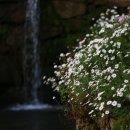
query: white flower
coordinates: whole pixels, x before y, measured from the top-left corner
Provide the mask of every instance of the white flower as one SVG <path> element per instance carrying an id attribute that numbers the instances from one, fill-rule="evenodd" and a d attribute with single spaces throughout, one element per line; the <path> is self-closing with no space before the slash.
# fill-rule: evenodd
<path id="1" fill-rule="evenodd" d="M 65 68 L 66 66 L 66 64 L 62 64 L 62 67 Z"/>
<path id="2" fill-rule="evenodd" d="M 124 91 L 124 88 L 121 88 L 120 91 Z"/>
<path id="3" fill-rule="evenodd" d="M 115 51 L 115 50 L 114 48 L 112 51 L 112 55 Z"/>
<path id="4" fill-rule="evenodd" d="M 65 81 L 60 80 L 62 81 L 59 81 L 59 85 L 60 85 Z"/>
<path id="5" fill-rule="evenodd" d="M 102 98 L 101 97 L 97 97 L 98 100 L 100 101 Z"/>
<path id="6" fill-rule="evenodd" d="M 88 114 L 90 115 L 91 114 L 95 111 L 93 110 L 91 110 Z"/>
<path id="7" fill-rule="evenodd" d="M 108 59 L 105 64 L 107 65 L 108 63 Z"/>
<path id="8" fill-rule="evenodd" d="M 100 54 L 100 57 L 103 57 L 103 54 Z"/>
<path id="9" fill-rule="evenodd" d="M 115 42 L 111 41 L 110 41 L 111 44 Z"/>
<path id="10" fill-rule="evenodd" d="M 90 35 L 91 34 L 86 34 L 86 37 L 89 37 Z"/>
<path id="11" fill-rule="evenodd" d="M 60 72 L 58 71 L 54 71 L 54 73 L 55 73 L 57 77 L 61 76 Z"/>
<path id="12" fill-rule="evenodd" d="M 82 58 L 83 54 L 81 53 L 75 53 L 75 54 L 74 58 L 77 59 L 78 59 Z"/>
<path id="13" fill-rule="evenodd" d="M 128 70 L 124 70 L 123 73 L 126 73 L 127 71 Z"/>
<path id="14" fill-rule="evenodd" d="M 113 101 L 107 101 L 107 105 L 110 105 L 112 102 Z"/>
<path id="15" fill-rule="evenodd" d="M 102 113 L 101 117 L 105 117 L 103 116 L 106 114 Z"/>
<path id="16" fill-rule="evenodd" d="M 104 49 L 101 50 L 103 51 L 101 52 L 106 53 L 106 50 Z"/>
<path id="17" fill-rule="evenodd" d="M 109 56 L 104 56 L 104 59 L 107 59 L 108 57 Z"/>
<path id="18" fill-rule="evenodd" d="M 100 111 L 103 110 L 104 106 L 104 102 L 101 102 L 99 109 Z"/>
<path id="19" fill-rule="evenodd" d="M 69 99 L 72 101 L 74 98 Z"/>
<path id="20" fill-rule="evenodd" d="M 90 81 L 89 84 L 90 87 L 93 83 L 93 81 Z"/>
<path id="21" fill-rule="evenodd" d="M 76 60 L 75 63 L 77 65 L 81 64 L 80 63 L 80 60 Z"/>
<path id="22" fill-rule="evenodd" d="M 103 27 L 99 32 L 99 34 L 106 32 L 105 31 L 105 29 Z"/>
<path id="23" fill-rule="evenodd" d="M 116 106 L 117 105 L 117 101 L 113 101 L 112 104 L 112 106 Z"/>
<path id="24" fill-rule="evenodd" d="M 89 103 L 89 106 L 92 106 L 93 104 L 94 103 Z"/>
<path id="25" fill-rule="evenodd" d="M 96 71 L 93 69 L 92 68 L 91 73 L 94 73 Z"/>
<path id="26" fill-rule="evenodd" d="M 120 48 L 121 44 L 120 42 L 117 42 L 117 48 Z"/>
<path id="27" fill-rule="evenodd" d="M 99 109 L 97 108 L 99 107 L 95 107 L 95 110 Z"/>
<path id="28" fill-rule="evenodd" d="M 57 68 L 59 66 L 55 65 L 54 64 L 54 68 Z"/>
<path id="29" fill-rule="evenodd" d="M 66 56 L 68 56 L 72 53 L 66 53 Z"/>
<path id="30" fill-rule="evenodd" d="M 107 52 L 112 53 L 112 50 L 111 49 Z"/>
<path id="31" fill-rule="evenodd" d="M 129 81 L 128 80 L 124 80 L 124 83 L 128 83 Z"/>
<path id="32" fill-rule="evenodd" d="M 111 24 L 106 24 L 106 28 L 113 28 L 113 25 Z"/>
<path id="33" fill-rule="evenodd" d="M 100 106 L 99 109 L 100 111 L 103 110 L 103 106 Z"/>
<path id="34" fill-rule="evenodd" d="M 104 16 L 106 14 L 102 13 L 101 12 L 100 16 Z"/>
<path id="35" fill-rule="evenodd" d="M 82 65 L 80 65 L 78 69 L 79 71 L 83 70 L 84 66 Z"/>
<path id="36" fill-rule="evenodd" d="M 84 97 L 88 97 L 90 95 L 88 94 Z"/>
<path id="37" fill-rule="evenodd" d="M 60 89 L 61 88 L 57 87 L 56 86 L 55 91 L 59 91 Z"/>
<path id="38" fill-rule="evenodd" d="M 105 112 L 106 116 L 107 115 L 110 113 L 107 109 Z"/>
<path id="39" fill-rule="evenodd" d="M 119 64 L 116 64 L 115 67 L 115 69 L 118 69 L 119 68 Z"/>
<path id="40" fill-rule="evenodd" d="M 110 74 L 107 78 L 108 82 L 109 81 L 111 77 L 110 78 Z"/>
<path id="41" fill-rule="evenodd" d="M 112 77 L 115 78 L 116 76 L 115 72 L 113 75 L 112 73 Z"/>
<path id="42" fill-rule="evenodd" d="M 105 91 L 98 93 L 98 96 L 101 96 Z"/>
<path id="43" fill-rule="evenodd" d="M 98 55 L 102 52 L 99 50 L 97 50 L 96 53 Z"/>
<path id="44" fill-rule="evenodd" d="M 96 71 L 96 75 L 100 75 L 100 74 L 99 70 L 97 73 Z"/>
<path id="45" fill-rule="evenodd" d="M 111 60 L 114 60 L 115 58 L 115 56 L 111 57 Z"/>
<path id="46" fill-rule="evenodd" d="M 79 96 L 79 93 L 76 93 L 76 96 Z"/>
<path id="47" fill-rule="evenodd" d="M 75 91 L 74 90 L 70 93 L 74 93 Z"/>
<path id="48" fill-rule="evenodd" d="M 76 86 L 79 86 L 80 84 L 80 82 L 78 81 L 74 81 L 74 85 Z"/>
<path id="49" fill-rule="evenodd" d="M 116 88 L 112 87 L 111 86 L 111 90 L 114 90 Z"/>
<path id="50" fill-rule="evenodd" d="M 53 100 L 56 99 L 55 95 L 54 97 L 53 95 Z"/>
<path id="51" fill-rule="evenodd" d="M 60 57 L 64 57 L 66 55 L 62 53 L 61 52 Z"/>
<path id="52" fill-rule="evenodd" d="M 130 55 L 127 54 L 123 57 L 128 57 Z"/>
<path id="53" fill-rule="evenodd" d="M 124 90 L 127 86 L 128 85 L 123 85 Z"/>
<path id="54" fill-rule="evenodd" d="M 69 77 L 73 72 L 72 68 L 69 68 L 68 71 L 68 72 Z"/>
<path id="55" fill-rule="evenodd" d="M 117 96 L 115 95 L 117 94 L 113 94 L 113 97 Z"/>
<path id="56" fill-rule="evenodd" d="M 108 67 L 107 70 L 109 73 L 111 71 L 111 67 Z"/>
<path id="57" fill-rule="evenodd" d="M 114 69 L 111 69 L 110 73 L 112 74 L 114 71 Z"/>
<path id="58" fill-rule="evenodd" d="M 43 76 L 43 80 L 47 79 L 46 78 L 46 76 Z"/>
<path id="59" fill-rule="evenodd" d="M 117 6 L 112 7 L 115 9 L 117 9 Z"/>
<path id="60" fill-rule="evenodd" d="M 118 103 L 117 106 L 119 109 L 121 106 L 121 104 Z"/>
<path id="61" fill-rule="evenodd" d="M 95 19 L 93 16 L 92 20 L 94 21 Z"/>
<path id="62" fill-rule="evenodd" d="M 123 95 L 124 94 L 120 91 L 118 91 L 117 94 L 117 96 L 122 97 Z"/>

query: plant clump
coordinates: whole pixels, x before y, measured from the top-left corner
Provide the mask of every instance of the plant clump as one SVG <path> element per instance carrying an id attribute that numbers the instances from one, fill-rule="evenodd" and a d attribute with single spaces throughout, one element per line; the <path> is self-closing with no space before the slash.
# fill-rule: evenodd
<path id="1" fill-rule="evenodd" d="M 73 119 L 77 121 L 78 126 L 76 127 L 84 128 L 88 126 L 88 122 L 90 124 L 94 122 L 96 124 L 100 118 L 108 119 L 109 118 L 116 118 L 121 115 L 124 111 L 128 111 L 130 107 L 128 102 L 130 102 L 130 15 L 123 14 L 119 15 L 116 10 L 118 8 L 114 6 L 114 9 L 107 9 L 106 13 L 101 13 L 101 16 L 91 28 L 91 34 L 86 34 L 85 38 L 81 41 L 79 41 L 79 46 L 74 49 L 72 53 L 63 54 L 59 55 L 61 60 L 62 58 L 63 64 L 59 65 L 54 65 L 56 78 L 49 78 L 48 81 L 51 81 L 54 90 L 59 92 L 63 103 L 67 112 Z"/>

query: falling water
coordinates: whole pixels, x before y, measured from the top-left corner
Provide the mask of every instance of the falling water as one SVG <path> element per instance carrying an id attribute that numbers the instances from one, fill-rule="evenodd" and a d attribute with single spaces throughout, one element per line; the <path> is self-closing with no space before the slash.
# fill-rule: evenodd
<path id="1" fill-rule="evenodd" d="M 23 61 L 24 59 L 24 86 L 26 93 L 26 98 L 30 96 L 31 96 L 31 102 L 36 103 L 38 103 L 38 99 L 37 92 L 38 88 L 41 84 L 40 71 L 39 54 L 38 47 L 39 43 L 38 41 L 39 23 L 39 19 L 38 4 L 38 0 L 27 0 L 26 13 L 25 33 L 25 38 L 24 55 Z M 31 89 L 31 93 L 29 92 Z M 30 95 L 27 94 L 30 93 Z"/>
<path id="2" fill-rule="evenodd" d="M 40 66 L 39 52 L 38 50 L 39 46 L 38 37 L 39 27 L 39 23 L 38 0 L 27 0 L 26 18 L 25 29 L 25 42 L 23 52 L 23 61 L 24 83 L 23 87 L 25 88 L 24 94 L 25 92 L 25 100 L 28 101 L 28 99 L 31 95 L 31 100 L 29 100 L 29 102 L 30 103 L 26 102 L 23 104 L 17 104 L 17 105 L 10 108 L 8 109 L 11 110 L 15 111 L 32 110 L 42 110 L 46 109 L 55 110 L 60 110 L 63 108 L 60 106 L 53 106 L 46 104 L 40 103 L 38 99 L 37 92 L 40 85 L 41 87 L 41 80 L 42 82 L 40 71 L 41 73 Z M 31 89 L 31 94 L 30 92 Z"/>

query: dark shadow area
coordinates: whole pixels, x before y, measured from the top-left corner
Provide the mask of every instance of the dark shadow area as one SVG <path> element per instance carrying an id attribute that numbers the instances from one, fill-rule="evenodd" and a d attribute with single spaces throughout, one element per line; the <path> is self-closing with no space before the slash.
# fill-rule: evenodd
<path id="1" fill-rule="evenodd" d="M 74 126 L 72 122 L 72 121 L 66 119 L 63 114 L 63 111 L 55 110 L 31 110 L 29 111 L 0 111 L 0 130 L 75 130 Z"/>

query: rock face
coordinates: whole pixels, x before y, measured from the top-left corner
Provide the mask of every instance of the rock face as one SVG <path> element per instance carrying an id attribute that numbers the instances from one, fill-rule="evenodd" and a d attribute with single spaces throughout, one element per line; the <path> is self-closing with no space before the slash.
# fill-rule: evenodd
<path id="1" fill-rule="evenodd" d="M 39 36 L 40 48 L 41 63 L 43 75 L 45 74 L 51 75 L 53 70 L 52 67 L 54 62 L 58 61 L 58 55 L 62 52 L 68 51 L 67 46 L 73 46 L 77 44 L 75 39 L 82 37 L 86 33 L 87 29 L 91 24 L 91 18 L 95 16 L 98 17 L 99 14 L 111 3 L 116 4 L 120 6 L 126 6 L 130 5 L 130 1 L 126 0 L 122 3 L 123 0 L 83 0 L 40 0 L 40 32 Z M 24 89 L 22 88 L 23 82 L 23 65 L 22 60 L 23 56 L 22 52 L 24 41 L 24 28 L 26 8 L 26 0 L 0 0 L 0 105 L 4 104 L 24 101 L 23 94 L 21 93 Z M 47 88 L 42 87 L 39 91 L 39 95 L 46 97 L 50 97 L 50 93 Z M 44 100 L 48 101 L 48 98 L 44 98 Z"/>
<path id="2" fill-rule="evenodd" d="M 71 1 L 73 0 L 69 1 L 64 1 L 66 0 L 63 1 L 59 0 L 55 0 L 53 1 L 56 12 L 60 15 L 61 18 L 70 18 L 79 16 L 85 14 L 86 10 L 86 6 L 87 6 L 84 2 L 76 1 Z"/>
<path id="3" fill-rule="evenodd" d="M 116 6 L 122 7 L 126 7 L 130 6 L 130 1 L 128 0 L 108 0 L 109 4 L 118 5 Z"/>
<path id="4" fill-rule="evenodd" d="M 0 98 L 0 103 L 3 104 L 9 102 L 15 102 L 16 99 L 13 98 L 18 97 L 18 95 L 17 91 L 14 91 L 18 88 L 16 87 L 20 87 L 22 80 L 21 72 L 22 70 L 22 65 L 21 67 L 22 61 L 22 50 L 23 40 L 24 28 L 25 13 L 24 2 L 23 0 L 19 1 L 13 0 L 0 0 L 0 91 L 1 95 Z M 11 92 L 13 91 L 14 93 Z"/>

